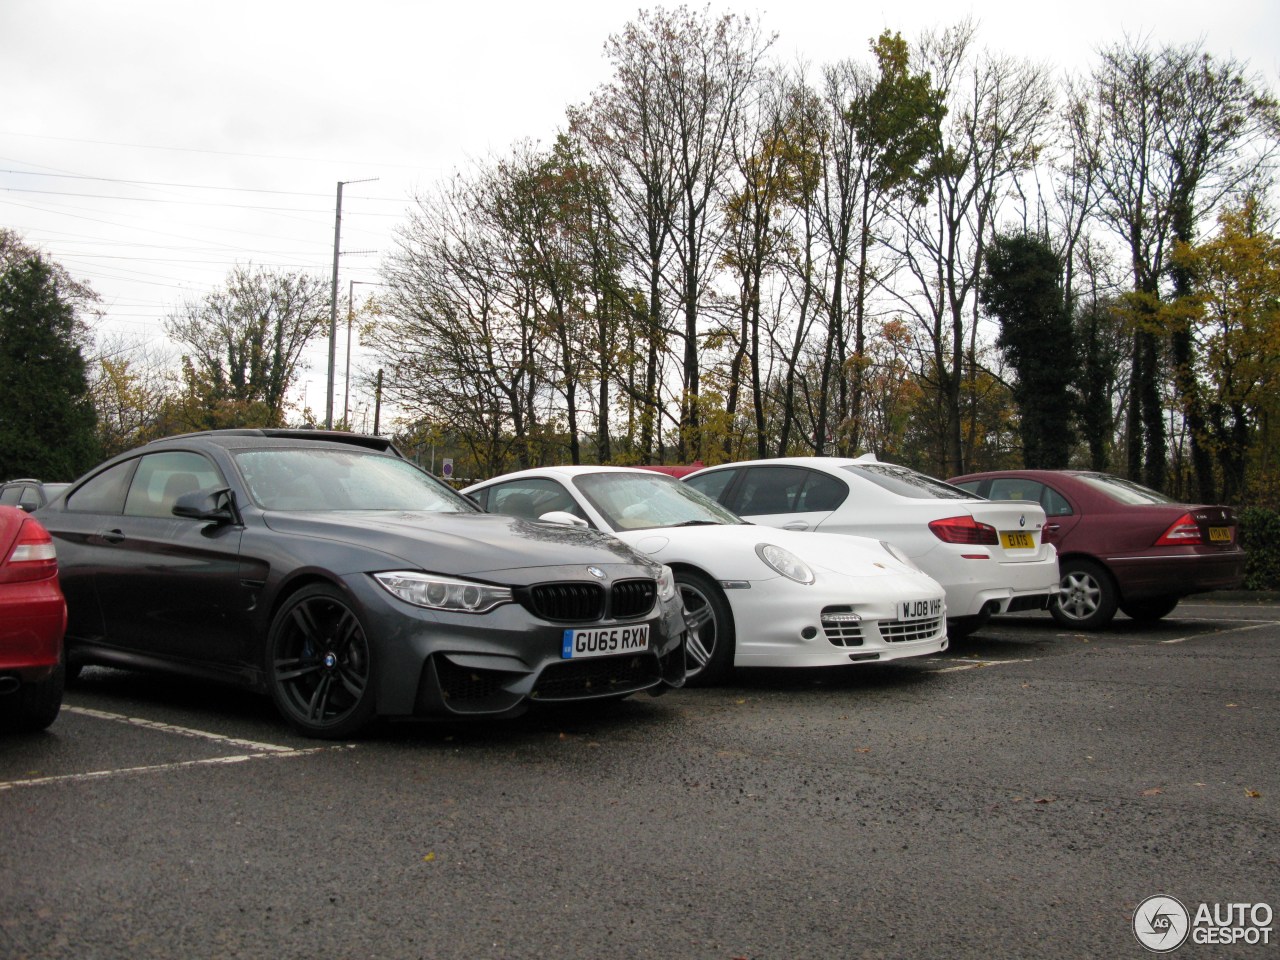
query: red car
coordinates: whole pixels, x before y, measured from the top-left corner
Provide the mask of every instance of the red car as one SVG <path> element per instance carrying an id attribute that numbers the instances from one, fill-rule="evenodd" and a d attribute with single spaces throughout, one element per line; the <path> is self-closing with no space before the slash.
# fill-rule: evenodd
<path id="1" fill-rule="evenodd" d="M 1111 621 L 1118 609 L 1135 621 L 1154 622 L 1169 614 L 1184 595 L 1240 586 L 1244 576 L 1245 552 L 1241 549 L 1236 513 L 1228 506 L 1183 504 L 1128 480 L 1094 471 L 1011 470 L 970 474 L 950 479 L 950 483 L 991 500 L 1029 500 L 1041 504 L 1047 514 L 1043 540 L 1057 545 L 1061 578 L 1059 595 L 1051 606 L 1052 615 L 1063 625 L 1082 630 L 1100 629 Z"/>
<path id="2" fill-rule="evenodd" d="M 18 508 L 0 505 L 0 726 L 10 730 L 35 731 L 45 729 L 56 719 L 61 706 L 64 678 L 62 647 L 67 618 L 66 607 L 59 583 L 55 547 L 49 534 L 37 520 Z"/>

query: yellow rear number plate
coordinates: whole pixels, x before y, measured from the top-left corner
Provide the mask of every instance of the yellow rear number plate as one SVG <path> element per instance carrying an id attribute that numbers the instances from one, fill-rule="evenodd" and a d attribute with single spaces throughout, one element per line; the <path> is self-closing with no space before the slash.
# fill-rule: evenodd
<path id="1" fill-rule="evenodd" d="M 1209 538 L 1211 542 L 1230 543 L 1232 540 L 1231 527 L 1209 527 Z"/>
<path id="2" fill-rule="evenodd" d="M 1006 549 L 1035 549 L 1035 538 L 1033 533 L 1018 531 L 1001 531 L 1000 535 L 1002 546 Z"/>

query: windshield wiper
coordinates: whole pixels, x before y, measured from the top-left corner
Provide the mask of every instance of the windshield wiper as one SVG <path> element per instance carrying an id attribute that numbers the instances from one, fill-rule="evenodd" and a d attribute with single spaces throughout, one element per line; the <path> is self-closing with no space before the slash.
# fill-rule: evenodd
<path id="1" fill-rule="evenodd" d="M 698 519 L 693 519 L 674 524 L 677 527 L 683 527 L 705 525 L 722 525 L 720 521 L 716 520 Z"/>

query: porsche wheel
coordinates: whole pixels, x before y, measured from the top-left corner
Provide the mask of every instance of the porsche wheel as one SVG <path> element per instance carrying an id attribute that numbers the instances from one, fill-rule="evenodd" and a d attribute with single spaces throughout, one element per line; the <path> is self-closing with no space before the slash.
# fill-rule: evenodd
<path id="1" fill-rule="evenodd" d="M 732 664 L 735 641 L 735 627 L 731 610 L 721 588 L 705 575 L 693 570 L 676 570 L 675 578 L 686 613 L 686 621 L 692 624 L 686 638 L 686 684 L 690 686 L 704 686 L 718 682 L 726 675 Z"/>

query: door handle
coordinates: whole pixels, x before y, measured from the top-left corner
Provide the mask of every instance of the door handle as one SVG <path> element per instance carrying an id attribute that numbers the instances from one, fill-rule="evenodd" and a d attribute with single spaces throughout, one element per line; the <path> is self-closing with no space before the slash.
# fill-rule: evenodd
<path id="1" fill-rule="evenodd" d="M 782 529 L 792 531 L 805 531 L 809 529 L 809 525 L 805 522 L 801 521 L 793 521 L 783 525 Z"/>
<path id="2" fill-rule="evenodd" d="M 122 530 L 116 529 L 106 531 L 101 534 L 103 541 L 114 544 L 125 541 L 125 535 Z"/>

